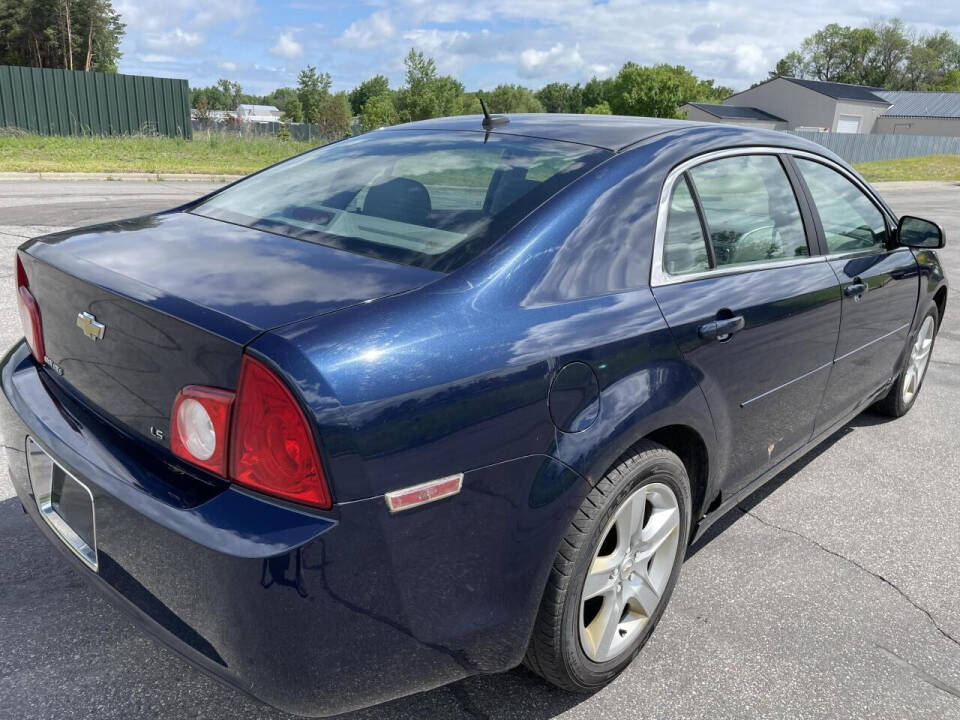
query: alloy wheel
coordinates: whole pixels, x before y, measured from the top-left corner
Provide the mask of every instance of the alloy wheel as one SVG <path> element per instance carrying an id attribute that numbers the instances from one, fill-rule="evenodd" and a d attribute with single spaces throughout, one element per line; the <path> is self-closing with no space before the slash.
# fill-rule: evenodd
<path id="1" fill-rule="evenodd" d="M 902 391 L 902 398 L 904 405 L 909 405 L 913 400 L 918 392 L 928 366 L 933 345 L 935 329 L 935 322 L 933 317 L 928 315 L 923 322 L 918 333 L 909 358 L 905 373 Z"/>
<path id="2" fill-rule="evenodd" d="M 588 658 L 598 663 L 611 660 L 628 648 L 654 615 L 669 581 L 679 547 L 680 513 L 678 501 L 670 487 L 661 483 L 651 483 L 636 490 L 618 508 L 602 534 L 587 574 L 581 594 L 579 632 L 582 649 Z"/>

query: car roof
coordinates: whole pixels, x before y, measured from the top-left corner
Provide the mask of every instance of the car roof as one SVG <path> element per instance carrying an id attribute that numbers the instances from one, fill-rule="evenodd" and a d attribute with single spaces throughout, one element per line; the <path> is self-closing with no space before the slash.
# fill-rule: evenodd
<path id="1" fill-rule="evenodd" d="M 682 135 L 684 130 L 692 132 L 709 128 L 718 128 L 717 124 L 682 120 L 628 116 L 579 114 L 530 114 L 504 114 L 509 122 L 490 129 L 491 134 L 515 135 L 582 144 L 619 152 L 637 143 L 667 132 Z M 481 115 L 467 115 L 418 121 L 384 128 L 383 131 L 421 130 L 432 131 L 467 131 L 484 132 Z M 731 144 L 759 144 L 795 146 L 797 138 L 775 131 L 729 125 L 724 125 L 724 135 L 736 137 Z"/>

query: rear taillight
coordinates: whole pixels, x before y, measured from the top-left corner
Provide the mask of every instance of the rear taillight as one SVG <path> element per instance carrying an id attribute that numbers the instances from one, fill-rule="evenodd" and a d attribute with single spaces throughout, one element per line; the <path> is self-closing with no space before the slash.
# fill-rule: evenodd
<path id="1" fill-rule="evenodd" d="M 40 310 L 34 297 L 29 289 L 29 283 L 19 256 L 16 257 L 17 298 L 19 314 L 25 338 L 34 358 L 38 363 L 43 364 L 45 360 L 45 351 Z"/>
<path id="2" fill-rule="evenodd" d="M 245 354 L 243 358 L 234 411 L 230 451 L 230 478 L 238 484 L 285 499 L 324 508 L 331 507 L 331 499 L 312 432 L 303 412 L 288 388 L 266 365 Z"/>
<path id="3" fill-rule="evenodd" d="M 174 454 L 221 476 L 227 476 L 227 450 L 231 411 L 235 393 L 223 389 L 200 386 L 187 386 L 180 391 L 175 400 L 171 420 L 170 446 Z"/>
<path id="4" fill-rule="evenodd" d="M 267 366 L 244 354 L 237 393 L 203 386 L 188 386 L 181 390 L 175 401 L 171 420 L 171 449 L 177 456 L 246 487 L 284 499 L 321 508 L 330 508 L 331 500 L 313 434 L 303 412 L 289 389 Z"/>

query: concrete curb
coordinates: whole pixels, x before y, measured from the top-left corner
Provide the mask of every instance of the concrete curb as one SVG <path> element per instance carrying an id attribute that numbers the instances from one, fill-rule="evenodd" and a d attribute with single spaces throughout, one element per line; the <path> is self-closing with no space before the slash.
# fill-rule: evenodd
<path id="1" fill-rule="evenodd" d="M 148 173 L 135 173 L 127 172 L 105 173 L 59 172 L 0 172 L 0 182 L 9 181 L 39 180 L 56 181 L 89 181 L 93 180 L 110 181 L 163 182 L 161 181 L 180 182 L 228 183 L 239 179 L 244 175 L 204 174 Z"/>
<path id="2" fill-rule="evenodd" d="M 905 190 L 914 189 L 914 190 L 955 187 L 960 187 L 960 181 L 954 180 L 914 180 L 910 181 L 881 181 L 871 182 L 870 184 L 878 189 Z"/>

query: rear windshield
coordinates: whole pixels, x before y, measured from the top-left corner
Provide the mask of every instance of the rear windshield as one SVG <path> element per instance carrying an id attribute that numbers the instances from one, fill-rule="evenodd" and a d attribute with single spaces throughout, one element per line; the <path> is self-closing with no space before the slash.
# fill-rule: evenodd
<path id="1" fill-rule="evenodd" d="M 484 251 L 515 223 L 564 186 L 610 155 L 609 151 L 568 143 L 471 132 L 382 131 L 332 144 L 277 165 L 220 192 L 192 209 L 192 213 L 404 264 L 449 272 Z"/>

